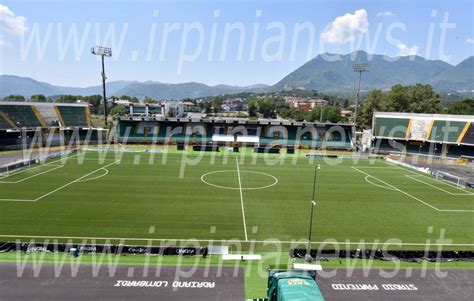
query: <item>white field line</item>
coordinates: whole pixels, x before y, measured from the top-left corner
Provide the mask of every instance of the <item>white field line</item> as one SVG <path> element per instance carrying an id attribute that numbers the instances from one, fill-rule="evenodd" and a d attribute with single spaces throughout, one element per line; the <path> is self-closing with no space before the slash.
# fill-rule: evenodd
<path id="1" fill-rule="evenodd" d="M 76 182 L 81 183 L 86 182 L 98 179 L 106 176 L 109 172 L 109 170 L 105 168 L 101 168 L 106 172 L 102 174 L 95 177 L 90 178 L 82 180 L 79 180 Z"/>
<path id="2" fill-rule="evenodd" d="M 236 161 L 237 171 L 239 187 L 240 195 L 241 206 L 243 222 L 244 227 L 245 241 L 248 241 L 247 229 L 246 224 L 245 212 L 244 207 L 243 197 L 243 193 L 240 175 L 240 171 L 238 157 L 235 157 Z"/>
<path id="3" fill-rule="evenodd" d="M 117 163 L 121 161 L 119 160 L 113 162 L 99 168 L 72 181 L 67 183 L 66 184 L 47 193 L 35 199 L 31 200 L 11 199 L 0 199 L 0 201 L 10 201 L 29 202 L 35 202 L 60 190 L 68 186 L 80 181 L 82 179 L 102 169 L 106 169 L 107 167 Z"/>
<path id="4" fill-rule="evenodd" d="M 411 179 L 419 182 L 432 187 L 439 190 L 451 195 L 464 196 L 470 196 L 474 195 L 474 194 L 467 191 L 466 191 L 463 193 L 454 193 L 446 190 L 435 185 L 431 184 L 419 179 L 417 179 L 415 175 L 404 175 L 407 177 Z M 420 174 L 419 176 L 421 176 Z"/>
<path id="5" fill-rule="evenodd" d="M 46 165 L 48 164 L 41 164 L 39 165 L 34 167 L 21 169 L 19 171 L 13 172 L 4 176 L 1 176 L 0 179 L 4 179 L 12 176 L 20 174 L 24 172 L 33 170 Z M 51 161 L 50 163 L 52 163 Z"/>
<path id="6" fill-rule="evenodd" d="M 35 200 L 19 199 L 0 199 L 0 201 L 5 202 L 35 202 Z"/>
<path id="7" fill-rule="evenodd" d="M 76 153 L 76 154 L 69 156 L 68 156 L 65 158 L 60 158 L 56 160 L 43 164 L 38 164 L 40 165 L 30 168 L 28 168 L 22 169 L 16 172 L 14 172 L 5 176 L 0 177 L 0 179 L 4 179 L 12 176 L 20 174 L 24 172 L 29 171 L 45 166 L 50 165 L 59 161 L 67 159 L 72 158 L 79 155 L 79 153 Z M 54 166 L 60 166 L 58 165 L 51 165 Z"/>
<path id="8" fill-rule="evenodd" d="M 389 169 L 389 168 L 381 166 L 366 166 L 352 165 L 352 166 L 362 169 L 385 169 L 385 170 Z M 391 168 L 395 168 L 397 167 L 393 167 Z"/>
<path id="9" fill-rule="evenodd" d="M 353 166 L 352 167 L 352 168 L 359 172 L 371 177 L 375 179 L 389 187 L 390 187 L 396 191 L 400 192 L 408 196 L 425 205 L 437 211 L 439 211 L 439 209 L 409 194 L 390 184 L 384 181 L 361 170 Z"/>
<path id="10" fill-rule="evenodd" d="M 440 209 L 416 197 L 392 185 L 386 182 L 359 169 L 353 166 L 350 167 L 361 173 L 371 177 L 390 187 L 403 194 L 425 205 L 439 212 L 474 212 L 474 210 L 453 209 Z"/>
<path id="11" fill-rule="evenodd" d="M 64 165 L 52 165 L 50 165 L 55 167 L 47 170 L 30 176 L 16 181 L 0 181 L 0 184 L 15 184 L 20 183 L 27 180 L 41 175 L 64 167 Z"/>
<path id="12" fill-rule="evenodd" d="M 432 176 L 427 175 L 420 172 L 417 172 L 407 167 L 399 166 L 395 164 L 387 162 L 383 162 L 395 168 L 405 171 L 409 172 L 414 175 L 424 177 L 431 180 L 437 179 Z M 458 187 L 454 184 L 448 181 L 444 180 L 439 180 L 438 179 L 439 183 L 444 184 L 451 187 L 459 190 L 467 194 L 474 194 L 469 192 L 464 189 Z"/>
<path id="13" fill-rule="evenodd" d="M 245 243 L 249 242 L 262 243 L 270 243 L 293 244 L 298 245 L 303 244 L 307 244 L 306 240 L 283 241 L 277 240 L 246 240 L 246 241 L 234 239 L 225 240 L 225 239 L 216 240 L 210 239 L 176 239 L 166 238 L 162 239 L 156 238 L 128 238 L 106 237 L 90 237 L 68 236 L 55 236 L 21 235 L 12 235 L 2 234 L 0 237 L 17 238 L 27 238 L 34 239 L 38 238 L 47 239 L 65 239 L 86 240 L 90 240 L 129 241 L 151 241 L 174 242 L 207 242 L 211 243 L 215 242 L 219 243 Z M 336 244 L 345 245 L 383 245 L 385 242 L 366 242 L 363 240 L 355 242 L 346 241 L 342 242 L 332 241 L 311 241 L 315 244 L 328 244 L 332 245 Z M 397 243 L 392 246 L 474 246 L 474 244 L 450 243 Z"/>
<path id="14" fill-rule="evenodd" d="M 37 201 L 60 190 L 79 181 L 84 178 L 88 177 L 89 175 L 93 174 L 98 171 L 102 169 L 104 169 L 111 165 L 118 163 L 121 160 L 117 160 L 104 166 L 97 169 L 72 181 L 52 191 L 47 193 L 42 196 L 34 200 Z"/>
<path id="15" fill-rule="evenodd" d="M 370 181 L 369 179 L 374 177 L 370 176 L 366 176 L 365 179 L 366 182 L 375 186 L 385 189 L 389 190 L 396 191 L 396 190 L 392 188 L 387 186 L 383 186 Z"/>

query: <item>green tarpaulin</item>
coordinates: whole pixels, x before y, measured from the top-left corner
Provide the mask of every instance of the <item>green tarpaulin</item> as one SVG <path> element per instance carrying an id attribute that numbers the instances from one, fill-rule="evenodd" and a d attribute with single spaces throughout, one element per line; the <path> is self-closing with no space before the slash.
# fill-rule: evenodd
<path id="1" fill-rule="evenodd" d="M 268 295 L 269 301 L 287 301 L 291 300 L 294 301 L 325 300 L 317 284 L 311 276 L 305 271 L 291 270 L 289 271 L 279 271 L 270 275 L 268 281 Z"/>

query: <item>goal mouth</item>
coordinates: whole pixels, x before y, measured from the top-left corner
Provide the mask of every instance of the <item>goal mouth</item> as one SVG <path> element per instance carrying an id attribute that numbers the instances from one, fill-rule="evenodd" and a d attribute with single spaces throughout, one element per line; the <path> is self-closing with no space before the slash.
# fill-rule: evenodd
<path id="1" fill-rule="evenodd" d="M 438 170 L 437 172 L 436 170 L 436 180 L 448 183 L 454 185 L 458 188 L 462 188 L 463 189 L 467 187 L 468 179 L 463 177 L 457 176 L 450 173 Z"/>

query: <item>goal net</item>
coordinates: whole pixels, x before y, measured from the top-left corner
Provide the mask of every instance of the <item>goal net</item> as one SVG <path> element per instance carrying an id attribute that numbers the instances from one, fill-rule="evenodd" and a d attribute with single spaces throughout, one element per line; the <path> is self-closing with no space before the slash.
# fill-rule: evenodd
<path id="1" fill-rule="evenodd" d="M 453 184 L 458 188 L 464 188 L 466 187 L 467 179 L 462 177 L 457 176 L 449 173 L 438 170 L 436 173 L 436 180 L 441 181 L 447 182 Z"/>
<path id="2" fill-rule="evenodd" d="M 36 162 L 33 160 L 22 160 L 24 161 L 20 161 L 5 165 L 0 165 L 0 178 L 3 178 L 8 176 L 12 174 L 11 173 L 15 171 L 19 171 L 21 169 L 26 169 L 32 167 L 30 166 Z"/>

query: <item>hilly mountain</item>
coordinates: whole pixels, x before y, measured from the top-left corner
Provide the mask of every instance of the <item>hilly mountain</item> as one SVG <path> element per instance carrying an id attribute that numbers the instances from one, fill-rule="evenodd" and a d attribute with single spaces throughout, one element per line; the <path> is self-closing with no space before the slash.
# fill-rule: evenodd
<path id="1" fill-rule="evenodd" d="M 404 57 L 388 58 L 382 55 L 370 55 L 363 51 L 358 51 L 345 55 L 340 55 L 338 60 L 329 61 L 326 57 L 334 56 L 334 54 L 327 54 L 319 55 L 291 73 L 275 85 L 274 88 L 279 89 L 299 88 L 302 89 L 312 89 L 322 91 L 330 91 L 353 90 L 356 88 L 358 73 L 353 72 L 353 64 L 364 63 L 370 64 L 370 71 L 363 74 L 363 82 L 364 88 L 387 88 L 395 84 L 410 85 L 417 83 L 431 83 L 434 78 L 439 75 L 447 72 L 456 67 L 445 62 L 437 60 L 427 60 L 418 56 L 412 57 Z"/>
<path id="2" fill-rule="evenodd" d="M 209 86 L 201 83 L 189 82 L 191 83 L 170 84 L 155 82 L 119 81 L 112 81 L 106 83 L 107 95 L 112 96 L 120 96 L 124 95 L 142 97 L 148 96 L 157 99 L 177 99 L 212 96 L 229 93 L 248 92 L 261 92 L 269 87 L 265 85 L 256 85 L 245 87 L 223 85 Z M 81 88 L 75 87 L 70 87 L 56 86 L 29 78 L 10 75 L 0 75 L 0 99 L 9 95 L 22 95 L 28 98 L 35 94 L 43 94 L 46 96 L 52 96 L 68 94 L 77 95 L 87 95 L 102 94 L 102 85 Z"/>
<path id="3" fill-rule="evenodd" d="M 262 92 L 269 86 L 263 85 L 257 85 L 244 87 L 224 85 L 209 86 L 201 83 L 194 82 L 175 84 L 170 84 L 155 82 L 137 82 L 130 84 L 119 90 L 113 94 L 117 96 L 126 95 L 141 97 L 148 96 L 157 99 L 174 99 L 193 98 L 219 95 L 231 93 L 246 92 Z"/>
<path id="4" fill-rule="evenodd" d="M 474 56 L 471 56 L 452 68 L 436 76 L 431 82 L 433 85 L 439 89 L 448 90 L 463 90 L 474 91 Z"/>
<path id="5" fill-rule="evenodd" d="M 257 92 L 277 91 L 287 89 L 298 89 L 317 90 L 321 92 L 342 94 L 355 91 L 358 75 L 353 70 L 353 64 L 360 63 L 370 63 L 370 71 L 363 74 L 363 90 L 378 88 L 383 89 L 390 88 L 393 84 L 412 85 L 419 83 L 431 84 L 436 90 L 445 92 L 454 91 L 474 92 L 474 57 L 469 58 L 454 66 L 439 60 L 428 60 L 419 56 L 409 57 L 389 57 L 375 54 L 371 55 L 363 51 L 357 51 L 344 55 L 340 55 L 337 60 L 330 60 L 326 57 L 334 57 L 334 54 L 327 54 L 319 55 L 295 70 L 271 87 L 266 85 L 238 86 L 222 85 L 210 86 L 205 84 L 194 82 L 175 84 L 170 84 L 151 81 L 146 82 L 130 81 L 115 81 L 107 82 L 107 95 L 112 96 L 119 96 L 124 95 L 142 97 L 148 96 L 157 99 L 177 99 L 203 97 L 242 92 Z M 28 97 L 34 94 L 43 94 L 47 96 L 53 96 L 66 94 L 83 95 L 103 94 L 101 85 L 82 88 L 56 86 L 28 78 L 9 75 L 0 75 L 0 98 L 13 94 L 19 94 Z"/>
<path id="6" fill-rule="evenodd" d="M 102 94 L 102 86 L 100 85 L 82 88 L 74 87 L 55 86 L 44 82 L 40 82 L 30 78 L 10 75 L 0 75 L 0 97 L 4 97 L 10 95 L 22 95 L 26 97 L 36 94 L 42 94 L 46 96 L 51 96 L 67 94 L 78 95 L 87 95 Z M 131 81 L 112 81 L 107 83 L 106 87 L 107 89 L 107 93 L 110 95 L 132 83 Z"/>

